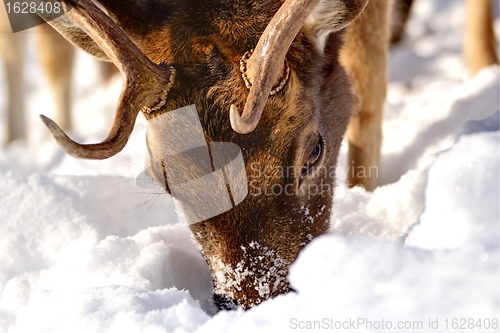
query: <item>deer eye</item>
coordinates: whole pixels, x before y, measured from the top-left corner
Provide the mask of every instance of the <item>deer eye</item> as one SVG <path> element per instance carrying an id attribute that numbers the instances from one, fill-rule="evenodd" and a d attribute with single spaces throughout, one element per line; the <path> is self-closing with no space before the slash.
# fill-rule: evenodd
<path id="1" fill-rule="evenodd" d="M 319 162 L 323 152 L 323 142 L 320 136 L 316 145 L 306 160 L 304 165 L 302 168 L 302 175 L 300 176 L 304 177 L 307 176 L 311 169 Z"/>

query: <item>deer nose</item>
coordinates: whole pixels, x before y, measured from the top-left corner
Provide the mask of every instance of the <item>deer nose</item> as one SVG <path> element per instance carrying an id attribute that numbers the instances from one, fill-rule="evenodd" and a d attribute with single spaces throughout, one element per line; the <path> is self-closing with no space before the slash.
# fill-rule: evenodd
<path id="1" fill-rule="evenodd" d="M 218 294 L 214 294 L 213 297 L 213 301 L 215 306 L 217 307 L 218 311 L 227 310 L 234 310 L 238 308 L 238 304 L 233 300 L 225 296 Z"/>

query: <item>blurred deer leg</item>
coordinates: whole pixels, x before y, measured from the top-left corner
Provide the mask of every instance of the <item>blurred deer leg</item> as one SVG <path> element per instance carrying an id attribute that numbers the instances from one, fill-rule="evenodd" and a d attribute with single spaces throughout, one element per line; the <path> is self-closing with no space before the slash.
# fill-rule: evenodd
<path id="1" fill-rule="evenodd" d="M 390 0 L 370 1 L 363 13 L 347 30 L 345 38 L 345 44 L 342 50 L 341 59 L 349 74 L 352 82 L 356 98 L 353 114 L 348 128 L 347 137 L 349 142 L 348 165 L 348 182 L 350 186 L 363 185 L 368 192 L 374 190 L 378 184 L 380 153 L 382 134 L 381 125 L 387 86 L 387 58 L 389 35 L 389 10 Z"/>
<path id="2" fill-rule="evenodd" d="M 26 36 L 23 34 L 2 33 L 0 37 L 0 54 L 4 60 L 5 64 L 8 94 L 7 95 L 7 144 L 17 139 L 25 137 L 24 92 L 24 69 L 24 53 L 26 40 Z"/>
<path id="3" fill-rule="evenodd" d="M 72 69 L 74 60 L 74 47 L 68 42 L 57 32 L 46 23 L 38 27 L 38 49 L 41 63 L 52 91 L 55 105 L 55 120 L 62 129 L 66 131 L 72 129 L 71 109 L 70 102 Z"/>
<path id="4" fill-rule="evenodd" d="M 491 0 L 466 0 L 466 28 L 464 42 L 464 51 L 468 64 L 471 75 L 474 75 L 483 68 L 494 64 L 498 64 L 498 57 L 496 51 L 496 42 L 493 28 L 492 5 Z"/>
<path id="5" fill-rule="evenodd" d="M 391 37 L 390 41 L 391 45 L 399 43 L 402 39 L 404 35 L 405 27 L 407 21 L 409 17 L 411 8 L 414 0 L 395 0 L 393 11 L 391 18 Z"/>

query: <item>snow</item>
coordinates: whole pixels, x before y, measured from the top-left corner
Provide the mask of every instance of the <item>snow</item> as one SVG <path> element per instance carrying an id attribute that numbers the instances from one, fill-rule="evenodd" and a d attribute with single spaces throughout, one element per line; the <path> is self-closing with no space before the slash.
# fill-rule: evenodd
<path id="1" fill-rule="evenodd" d="M 409 328 L 404 331 L 429 332 L 432 323 L 438 320 L 438 331 L 445 331 L 447 318 L 451 332 L 451 318 L 498 319 L 500 314 L 500 254 L 499 249 L 500 193 L 499 68 L 487 68 L 470 79 L 460 50 L 464 17 L 463 0 L 417 0 L 409 25 L 406 41 L 392 50 L 390 62 L 390 85 L 385 111 L 381 177 L 383 185 L 370 194 L 361 188 L 347 189 L 340 171 L 333 212 L 331 232 L 310 242 L 290 269 L 289 280 L 296 291 L 265 302 L 246 312 L 238 310 L 215 313 L 210 297 L 212 282 L 209 269 L 193 243 L 185 222 L 178 218 L 171 198 L 157 189 L 137 186 L 135 178 L 144 170 L 146 121 L 140 117 L 128 146 L 117 156 L 105 161 L 81 161 L 67 156 L 59 149 L 38 118 L 38 112 L 50 116 L 51 100 L 36 61 L 33 46 L 29 50 L 28 104 L 29 138 L 0 151 L 0 332 L 278 332 L 322 325 L 327 328 L 342 324 L 350 331 L 372 331 L 384 321 L 384 330 L 394 330 L 400 321 L 405 324 L 422 323 L 423 328 Z M 73 96 L 77 125 L 72 137 L 81 142 L 96 142 L 106 135 L 120 88 L 119 77 L 106 85 L 98 79 L 96 63 L 79 52 Z M 5 104 L 3 72 L 0 72 L 0 111 Z M 339 168 L 345 169 L 346 147 L 339 158 Z M 500 22 L 497 18 L 496 29 L 500 33 Z"/>

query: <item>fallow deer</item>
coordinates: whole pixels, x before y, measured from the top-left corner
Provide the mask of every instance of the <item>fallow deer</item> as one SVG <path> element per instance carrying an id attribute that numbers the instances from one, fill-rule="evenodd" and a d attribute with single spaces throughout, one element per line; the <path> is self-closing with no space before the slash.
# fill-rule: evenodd
<path id="1" fill-rule="evenodd" d="M 112 129 L 106 140 L 96 144 L 79 144 L 69 139 L 53 121 L 41 117 L 65 152 L 77 158 L 104 159 L 117 154 L 125 146 L 140 111 L 150 122 L 170 111 L 195 104 L 207 142 L 230 142 L 239 145 L 246 167 L 246 173 L 253 187 L 248 196 L 236 207 L 217 216 L 190 225 L 194 241 L 198 245 L 212 272 L 214 283 L 214 300 L 219 308 L 241 307 L 247 309 L 266 299 L 291 290 L 287 277 L 288 267 L 307 243 L 328 230 L 337 158 L 344 134 L 348 127 L 349 159 L 358 168 L 378 167 L 380 151 L 382 111 L 386 93 L 387 54 L 392 5 L 391 0 L 288 0 L 284 1 L 256 0 L 231 1 L 227 0 L 101 0 L 100 4 L 108 11 L 109 17 L 89 0 L 62 0 L 66 16 L 44 18 L 71 42 L 100 59 L 113 61 L 123 75 L 123 88 Z M 148 129 L 146 140 L 150 163 L 148 172 L 169 192 L 162 160 L 162 145 L 172 129 L 157 126 Z M 361 184 L 371 191 L 377 184 L 376 177 L 359 177 L 355 175 L 348 180 L 352 185 Z M 292 192 L 274 196 L 271 186 L 293 188 Z M 194 172 L 192 165 L 180 171 L 186 174 Z M 471 0 L 470 5 L 482 1 Z"/>

